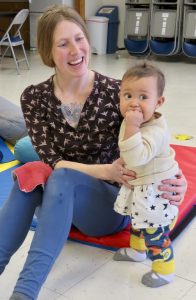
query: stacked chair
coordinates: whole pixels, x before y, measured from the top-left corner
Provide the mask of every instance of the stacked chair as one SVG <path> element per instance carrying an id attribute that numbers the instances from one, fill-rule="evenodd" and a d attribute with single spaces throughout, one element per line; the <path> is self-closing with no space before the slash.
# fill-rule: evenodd
<path id="1" fill-rule="evenodd" d="M 124 40 L 125 46 L 130 54 L 137 55 L 145 55 L 149 53 L 149 33 L 150 11 L 150 0 L 130 0 L 130 1 L 126 3 L 126 11 L 125 34 L 125 38 Z"/>
<path id="2" fill-rule="evenodd" d="M 128 0 L 126 4 L 125 36 L 124 41 L 125 47 L 131 55 L 139 56 L 151 54 L 162 56 L 172 56 L 183 52 L 186 56 L 196 58 L 196 0 Z"/>
<path id="3" fill-rule="evenodd" d="M 151 11 L 150 34 L 150 40 L 149 44 L 151 50 L 154 54 L 167 56 L 168 55 L 173 55 L 181 51 L 182 22 L 183 0 L 173 0 L 169 1 L 163 0 L 165 1 L 159 0 L 152 0 L 151 5 Z"/>
<path id="4" fill-rule="evenodd" d="M 196 57 L 196 0 L 185 0 L 184 5 L 183 27 L 182 47 L 182 49 L 185 55 L 191 57 Z"/>

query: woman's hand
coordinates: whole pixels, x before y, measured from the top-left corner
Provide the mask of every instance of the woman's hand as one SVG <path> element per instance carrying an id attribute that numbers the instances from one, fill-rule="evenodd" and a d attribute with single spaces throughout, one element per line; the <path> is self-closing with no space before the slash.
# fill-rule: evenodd
<path id="1" fill-rule="evenodd" d="M 118 184 L 123 184 L 129 188 L 131 188 L 131 185 L 127 182 L 136 178 L 136 176 L 135 172 L 132 171 L 125 168 L 124 161 L 120 158 L 116 160 L 112 163 L 113 164 L 108 165 L 108 175 L 109 179 L 108 180 L 114 181 L 120 183 Z"/>
<path id="2" fill-rule="evenodd" d="M 162 197 L 169 200 L 171 204 L 178 206 L 183 202 L 184 196 L 186 192 L 187 188 L 187 183 L 186 179 L 182 173 L 181 169 L 177 175 L 176 174 L 176 179 L 170 179 L 164 180 L 162 181 L 163 185 L 159 186 L 159 190 L 163 191 Z"/>

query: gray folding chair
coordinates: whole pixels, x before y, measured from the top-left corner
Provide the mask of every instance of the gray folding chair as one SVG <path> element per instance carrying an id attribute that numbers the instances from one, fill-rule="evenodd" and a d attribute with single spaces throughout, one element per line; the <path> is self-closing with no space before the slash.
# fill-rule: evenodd
<path id="1" fill-rule="evenodd" d="M 168 56 L 176 54 L 181 52 L 182 25 L 182 21 L 183 1 L 185 0 L 169 0 L 165 1 L 159 0 L 151 0 L 151 12 L 150 35 L 150 48 L 153 53 L 159 55 Z"/>
<path id="2" fill-rule="evenodd" d="M 150 13 L 150 0 L 129 0 L 129 2 L 126 1 L 126 6 L 125 37 L 124 42 L 126 47 L 128 51 L 131 55 L 147 55 L 149 52 L 149 35 Z"/>
<path id="3" fill-rule="evenodd" d="M 183 24 L 183 28 L 182 47 L 183 53 L 188 56 L 191 57 L 195 58 L 196 56 L 196 0 L 185 0 L 184 3 L 184 9 Z"/>
<path id="4" fill-rule="evenodd" d="M 29 70 L 30 68 L 28 60 L 24 46 L 24 41 L 21 35 L 20 31 L 23 25 L 29 14 L 29 10 L 27 9 L 22 9 L 22 10 L 18 12 L 9 26 L 7 30 L 1 38 L 0 36 L 0 47 L 2 46 L 6 46 L 6 49 L 2 53 L 0 62 L 2 65 L 2 61 L 8 50 L 9 49 L 10 49 L 17 69 L 18 74 L 20 74 L 19 67 L 19 63 L 23 61 L 26 61 L 26 63 Z M 13 48 L 19 46 L 21 46 L 23 51 L 24 56 L 25 57 L 21 59 L 17 59 Z"/>

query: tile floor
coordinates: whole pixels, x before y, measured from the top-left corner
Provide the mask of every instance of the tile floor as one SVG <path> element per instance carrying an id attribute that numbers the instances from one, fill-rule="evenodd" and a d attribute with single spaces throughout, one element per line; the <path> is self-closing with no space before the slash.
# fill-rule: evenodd
<path id="1" fill-rule="evenodd" d="M 159 298 L 159 300 L 196 300 L 196 258 L 195 254 L 196 244 L 196 220 L 193 220 L 177 239 L 173 242 L 177 266 L 176 271 L 176 279 L 172 284 L 158 289 L 150 289 L 145 287 L 140 283 L 140 279 L 143 273 L 149 270 L 150 266 L 150 260 L 143 263 L 117 262 L 112 261 L 113 252 L 84 245 L 69 240 L 55 264 L 40 293 L 38 300 L 120 300 L 121 298 L 125 300 L 142 300 L 140 299 L 153 300 Z M 166 101 L 162 111 L 167 119 L 171 129 L 172 139 L 172 143 L 196 147 L 196 125 L 195 121 L 196 105 L 195 96 L 196 60 L 186 58 L 182 56 L 167 58 L 153 57 L 149 57 L 164 71 L 167 81 L 165 93 Z M 17 75 L 13 62 L 7 57 L 0 69 L 0 95 L 19 105 L 19 101 L 20 95 L 24 88 L 32 83 L 37 83 L 49 77 L 54 72 L 42 64 L 37 52 L 28 52 L 31 68 L 31 70 L 26 70 L 26 66 L 21 65 L 21 75 Z M 140 59 L 129 56 L 126 51 L 120 51 L 120 59 L 116 59 L 116 55 L 93 55 L 91 61 L 91 67 L 93 69 L 116 78 L 120 78 L 128 66 L 132 65 Z M 25 259 L 34 232 L 30 232 L 20 250 L 14 256 L 0 280 L 0 300 L 8 300 Z M 192 139 L 180 141 L 174 137 L 178 134 L 185 134 L 193 137 Z"/>

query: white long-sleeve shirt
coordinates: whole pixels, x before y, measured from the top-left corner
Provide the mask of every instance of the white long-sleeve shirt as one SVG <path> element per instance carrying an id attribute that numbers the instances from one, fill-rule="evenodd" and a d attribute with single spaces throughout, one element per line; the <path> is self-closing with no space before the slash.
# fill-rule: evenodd
<path id="1" fill-rule="evenodd" d="M 119 137 L 119 141 L 120 155 L 123 159 L 125 163 L 127 168 L 136 172 L 137 178 L 129 183 L 133 185 L 138 185 L 143 184 L 154 183 L 175 176 L 178 172 L 178 164 L 175 160 L 175 153 L 173 149 L 169 146 L 170 136 L 166 122 L 164 118 L 159 113 L 160 117 L 156 118 L 151 121 L 142 124 L 140 131 L 129 138 L 125 140 L 123 140 L 125 128 L 125 123 L 123 120 L 120 130 Z"/>
<path id="2" fill-rule="evenodd" d="M 124 186 L 122 186 L 114 206 L 115 211 L 124 215 L 130 215 L 132 218 L 132 226 L 135 228 L 144 228 L 165 226 L 170 224 L 178 214 L 178 208 L 175 206 L 170 204 L 168 200 L 161 198 L 161 193 L 158 189 L 161 180 L 174 177 L 178 172 L 178 164 L 175 160 L 175 152 L 169 145 L 170 136 L 165 119 L 161 115 L 156 113 L 157 118 L 145 123 L 141 126 L 140 131 L 127 139 L 123 140 L 125 128 L 125 123 L 123 120 L 121 127 L 119 137 L 119 141 L 120 155 L 123 159 L 127 168 L 136 172 L 137 178 L 129 183 L 134 186 L 133 191 Z"/>

